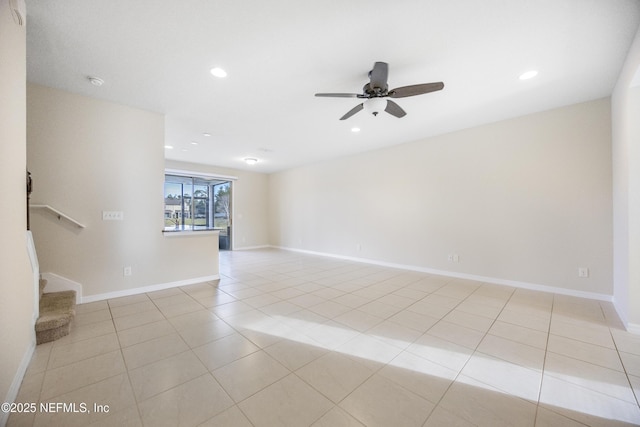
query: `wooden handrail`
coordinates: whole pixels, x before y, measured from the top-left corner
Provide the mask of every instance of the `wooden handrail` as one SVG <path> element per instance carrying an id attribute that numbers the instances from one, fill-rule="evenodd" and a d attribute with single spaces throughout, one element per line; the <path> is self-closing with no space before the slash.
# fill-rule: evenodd
<path id="1" fill-rule="evenodd" d="M 86 226 L 69 216 L 56 209 L 49 205 L 39 204 L 33 204 L 29 207 L 39 209 L 43 209 L 47 210 L 56 215 L 59 220 L 64 219 L 70 222 L 80 228 L 86 228 Z"/>

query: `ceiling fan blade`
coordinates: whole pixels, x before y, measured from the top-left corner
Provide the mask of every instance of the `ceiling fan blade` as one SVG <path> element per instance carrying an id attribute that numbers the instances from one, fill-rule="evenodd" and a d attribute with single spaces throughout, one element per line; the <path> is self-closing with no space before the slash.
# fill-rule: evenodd
<path id="1" fill-rule="evenodd" d="M 394 102 L 390 100 L 387 100 L 387 105 L 385 109 L 386 112 L 398 118 L 400 118 L 406 115 L 406 113 L 399 105 Z"/>
<path id="2" fill-rule="evenodd" d="M 392 98 L 400 98 L 419 95 L 441 90 L 445 87 L 443 82 L 436 82 L 434 83 L 420 84 L 401 87 L 393 89 L 389 91 L 388 96 Z"/>
<path id="3" fill-rule="evenodd" d="M 355 98 L 362 97 L 362 95 L 361 94 L 341 93 L 316 93 L 315 96 L 318 97 L 327 97 L 348 98 Z"/>
<path id="4" fill-rule="evenodd" d="M 339 119 L 341 120 L 345 120 L 349 118 L 355 114 L 363 109 L 363 102 L 352 109 Z"/>
<path id="5" fill-rule="evenodd" d="M 370 79 L 370 89 L 379 88 L 384 90 L 387 88 L 388 72 L 388 64 L 384 62 L 375 62 L 374 66 L 369 75 Z"/>

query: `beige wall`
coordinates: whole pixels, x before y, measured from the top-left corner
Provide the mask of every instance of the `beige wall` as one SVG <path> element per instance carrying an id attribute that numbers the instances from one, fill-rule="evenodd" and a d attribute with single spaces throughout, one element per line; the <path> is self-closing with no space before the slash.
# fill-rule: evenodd
<path id="1" fill-rule="evenodd" d="M 26 137 L 25 133 L 26 113 L 26 48 L 25 27 L 20 27 L 14 23 L 7 0 L 0 0 L 0 165 L 0 178 L 4 210 L 0 209 L 0 222 L 2 226 L 2 243 L 0 247 L 0 328 L 0 398 L 3 402 L 12 401 L 15 397 L 35 342 L 35 336 L 33 328 L 34 304 L 34 289 L 27 250 L 26 227 L 26 187 L 25 183 L 26 159 Z M 0 412 L 0 426 L 6 419 L 6 414 Z"/>
<path id="2" fill-rule="evenodd" d="M 236 177 L 233 183 L 232 207 L 233 225 L 233 249 L 254 248 L 268 245 L 267 217 L 268 189 L 268 175 L 249 171 L 225 168 L 215 166 L 183 162 L 172 160 L 165 160 L 165 168 L 171 169 Z"/>
<path id="3" fill-rule="evenodd" d="M 386 149 L 320 163 L 271 175 L 269 186 L 270 208 L 270 240 L 273 245 L 441 271 L 561 288 L 578 292 L 612 295 L 612 225 L 610 99 L 602 99 L 466 130 Z M 590 278 L 578 278 L 578 267 L 590 268 Z M 448 254 L 459 254 L 459 263 L 448 261 Z"/>
<path id="4" fill-rule="evenodd" d="M 33 232 L 42 272 L 51 272 L 79 283 L 83 286 L 83 297 L 102 296 L 120 292 L 128 293 L 133 289 L 218 275 L 218 257 L 217 236 L 163 237 L 164 119 L 162 115 L 36 85 L 29 85 L 27 90 L 28 114 L 27 120 L 28 164 L 34 178 L 33 202 L 50 205 L 85 224 L 86 228 L 81 230 L 44 212 L 33 213 Z M 102 211 L 123 211 L 124 221 L 102 221 Z M 133 275 L 126 277 L 122 275 L 124 266 L 131 266 Z"/>
<path id="5" fill-rule="evenodd" d="M 614 301 L 619 313 L 630 330 L 640 334 L 640 120 L 640 31 L 638 31 L 620 75 L 612 96 L 612 118 L 614 221 Z"/>

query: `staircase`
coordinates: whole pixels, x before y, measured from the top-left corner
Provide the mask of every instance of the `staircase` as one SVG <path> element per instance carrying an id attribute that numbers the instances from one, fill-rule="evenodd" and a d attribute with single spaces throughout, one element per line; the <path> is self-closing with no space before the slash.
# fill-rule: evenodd
<path id="1" fill-rule="evenodd" d="M 34 289 L 39 286 L 39 297 L 36 302 L 34 294 L 34 317 L 38 316 L 35 321 L 36 343 L 41 344 L 59 339 L 69 334 L 72 321 L 75 317 L 76 291 L 72 290 L 44 293 L 44 289 L 47 283 L 39 274 L 39 266 L 32 234 L 30 230 L 30 208 L 42 209 L 53 214 L 60 220 L 66 220 L 80 228 L 85 228 L 85 226 L 67 215 L 48 205 L 40 204 L 30 204 L 30 197 L 32 189 L 31 173 L 27 171 L 27 243 L 34 280 Z"/>
<path id="2" fill-rule="evenodd" d="M 40 344 L 56 340 L 69 334 L 71 323 L 75 317 L 76 291 L 62 291 L 58 292 L 44 293 L 44 288 L 46 285 L 46 280 L 40 280 L 39 287 L 39 316 L 35 323 L 36 339 L 36 343 Z"/>

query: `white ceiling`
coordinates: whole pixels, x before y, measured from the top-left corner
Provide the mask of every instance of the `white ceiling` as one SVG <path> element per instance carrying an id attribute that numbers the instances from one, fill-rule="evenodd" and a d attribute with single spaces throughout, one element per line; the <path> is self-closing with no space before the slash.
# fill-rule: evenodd
<path id="1" fill-rule="evenodd" d="M 334 0 L 312 1 L 288 0 L 40 0 L 28 2 L 27 35 L 28 81 L 166 114 L 166 130 L 167 158 L 263 172 L 271 172 L 334 157 L 380 148 L 491 122 L 610 95 L 640 20 L 640 0 Z M 313 97 L 316 92 L 360 92 L 375 61 L 389 62 L 389 88 L 443 80 L 446 88 L 439 92 L 395 100 L 408 114 L 401 120 L 385 113 L 372 117 L 363 111 L 345 121 L 337 120 L 361 100 Z M 540 71 L 536 78 L 521 82 L 517 76 L 531 68 Z M 213 78 L 208 71 L 218 65 L 228 72 L 226 79 Z M 102 87 L 91 86 L 86 76 L 98 76 L 106 81 Z M 246 157 L 257 157 L 260 163 L 249 167 L 241 161 Z M 362 129 L 358 134 L 350 131 L 354 125 Z"/>

